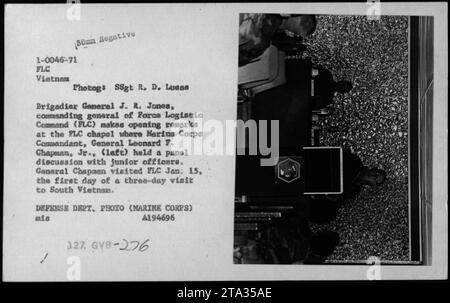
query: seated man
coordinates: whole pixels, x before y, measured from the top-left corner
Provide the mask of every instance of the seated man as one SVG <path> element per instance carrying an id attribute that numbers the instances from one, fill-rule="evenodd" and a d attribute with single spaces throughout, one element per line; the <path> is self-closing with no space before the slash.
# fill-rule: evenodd
<path id="1" fill-rule="evenodd" d="M 341 81 L 335 82 L 331 73 L 329 70 L 319 68 L 314 71 L 313 69 L 313 74 L 318 74 L 314 78 L 314 95 L 313 99 L 314 103 L 314 109 L 320 109 L 325 107 L 332 103 L 336 92 L 339 93 L 348 93 L 352 88 L 352 83 L 349 81 Z"/>
<path id="2" fill-rule="evenodd" d="M 369 168 L 363 164 L 360 158 L 356 155 L 347 150 L 344 150 L 343 159 L 343 173 L 344 189 L 343 194 L 338 197 L 331 195 L 320 195 L 310 199 L 308 202 L 308 211 L 307 218 L 309 222 L 317 224 L 327 224 L 336 219 L 339 208 L 342 204 L 350 202 L 359 193 L 363 186 L 378 186 L 385 182 L 386 178 L 386 171 L 376 168 Z"/>
<path id="3" fill-rule="evenodd" d="M 316 25 L 316 20 L 314 15 L 293 15 L 286 17 L 275 14 L 240 14 L 239 39 L 239 66 L 245 65 L 250 61 L 260 56 L 266 48 L 270 46 L 272 39 L 279 30 L 283 30 L 290 33 L 304 37 L 308 36 L 314 32 Z"/>
<path id="4" fill-rule="evenodd" d="M 289 216 L 285 217 L 282 221 L 272 225 L 264 232 L 261 244 L 261 252 L 266 264 L 282 264 L 321 263 L 332 253 L 339 242 L 339 237 L 337 233 L 329 231 L 323 231 L 316 234 L 311 231 L 305 218 L 300 213 L 293 212 Z"/>

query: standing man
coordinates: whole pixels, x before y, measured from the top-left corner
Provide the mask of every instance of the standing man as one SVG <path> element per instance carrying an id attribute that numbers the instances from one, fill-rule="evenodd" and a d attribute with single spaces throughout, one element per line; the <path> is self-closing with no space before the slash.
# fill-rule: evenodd
<path id="1" fill-rule="evenodd" d="M 384 183 L 387 177 L 386 171 L 378 168 L 370 168 L 364 165 L 359 157 L 348 150 L 344 150 L 343 159 L 343 174 L 344 192 L 337 199 L 330 195 L 320 195 L 310 199 L 308 209 L 309 209 L 307 217 L 310 222 L 318 224 L 326 224 L 336 219 L 337 214 L 340 207 L 343 203 L 347 203 L 354 199 L 361 190 L 363 186 L 368 186 L 373 187 L 378 186 Z"/>
<path id="2" fill-rule="evenodd" d="M 314 83 L 313 90 L 313 104 L 314 109 L 320 109 L 325 107 L 332 103 L 336 92 L 339 93 L 348 93 L 352 88 L 352 83 L 349 81 L 341 81 L 335 82 L 332 75 L 330 71 L 322 68 L 318 68 L 312 70 Z"/>

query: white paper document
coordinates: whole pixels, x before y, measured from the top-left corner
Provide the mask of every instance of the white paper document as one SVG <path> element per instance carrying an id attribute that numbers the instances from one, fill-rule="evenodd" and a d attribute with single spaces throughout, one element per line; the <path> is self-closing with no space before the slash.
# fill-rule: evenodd
<path id="1" fill-rule="evenodd" d="M 371 3 L 231 4 L 13 4 L 5 6 L 3 252 L 3 279 L 7 281 L 141 281 L 438 279 L 447 277 L 447 59 L 447 5 L 442 3 Z"/>

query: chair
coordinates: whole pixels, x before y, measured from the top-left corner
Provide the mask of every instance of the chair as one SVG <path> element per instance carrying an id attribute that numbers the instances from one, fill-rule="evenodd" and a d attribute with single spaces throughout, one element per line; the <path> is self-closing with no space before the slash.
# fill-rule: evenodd
<path id="1" fill-rule="evenodd" d="M 252 95 L 256 94 L 269 89 L 286 83 L 285 66 L 285 53 L 278 51 L 277 47 L 271 45 L 262 55 L 246 65 L 239 67 L 238 84 L 240 89 L 246 90 L 250 90 Z"/>
<path id="2" fill-rule="evenodd" d="M 266 49 L 262 55 L 243 66 L 239 67 L 238 81 L 238 85 L 242 85 L 252 83 L 264 82 L 274 78 L 274 73 L 278 72 L 277 64 L 278 66 L 278 49 L 272 45 Z"/>
<path id="3" fill-rule="evenodd" d="M 255 95 L 262 92 L 282 85 L 286 83 L 285 62 L 285 53 L 280 51 L 278 53 L 278 72 L 276 76 L 273 80 L 257 86 L 252 87 L 251 90 L 252 94 Z"/>

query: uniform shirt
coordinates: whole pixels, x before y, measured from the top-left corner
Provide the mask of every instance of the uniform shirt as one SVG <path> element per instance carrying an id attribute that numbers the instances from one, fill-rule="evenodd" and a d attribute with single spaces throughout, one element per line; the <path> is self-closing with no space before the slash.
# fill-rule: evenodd
<path id="1" fill-rule="evenodd" d="M 281 24 L 282 20 L 281 16 L 273 14 L 240 14 L 239 39 L 239 66 L 245 65 L 250 61 L 260 56 L 270 45 L 271 41 Z"/>

